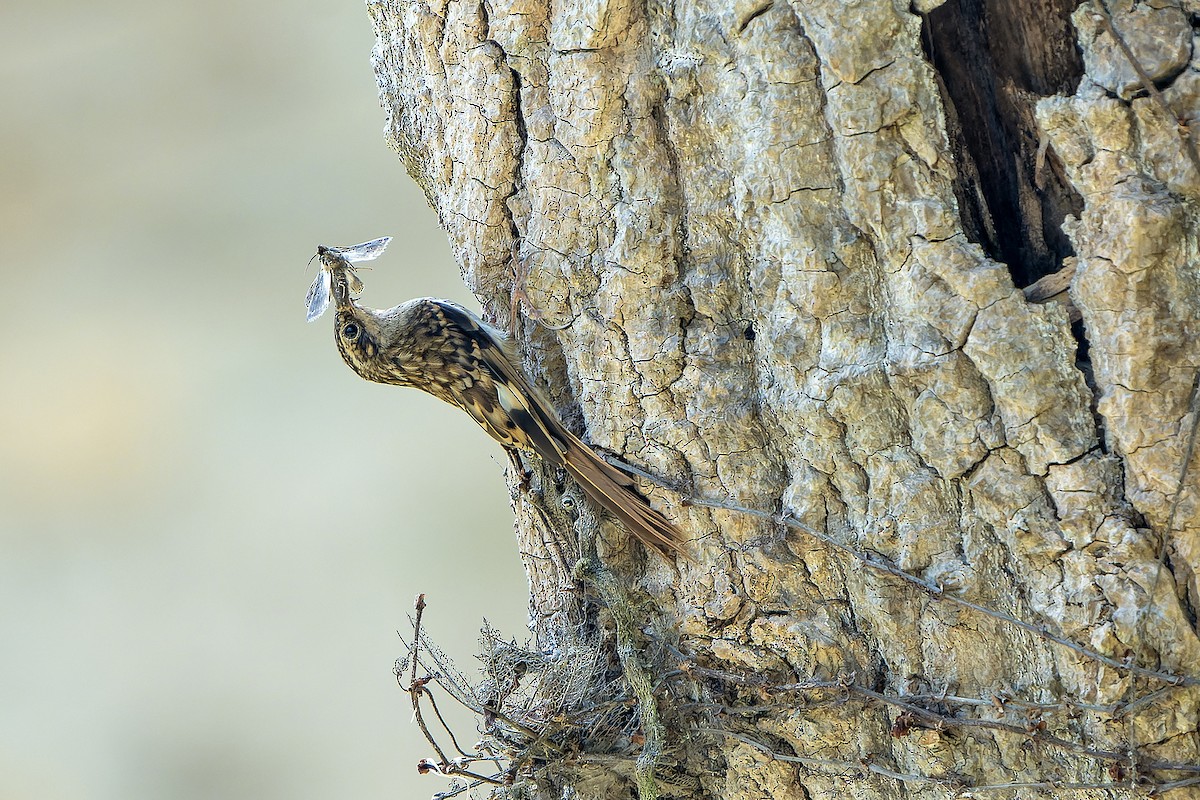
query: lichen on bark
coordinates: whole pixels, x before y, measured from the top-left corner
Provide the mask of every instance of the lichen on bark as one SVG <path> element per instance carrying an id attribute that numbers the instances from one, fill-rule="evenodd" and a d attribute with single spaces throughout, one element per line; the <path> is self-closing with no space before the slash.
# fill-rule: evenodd
<path id="1" fill-rule="evenodd" d="M 1063 785 L 1163 785 L 1195 773 L 1139 768 L 1148 762 L 1197 763 L 1196 686 L 1167 687 L 1150 672 L 1197 678 L 1196 608 L 1200 608 L 1200 514 L 1195 483 L 1179 486 L 1195 409 L 1189 403 L 1200 355 L 1196 196 L 1200 182 L 1178 127 L 1128 76 L 1123 52 L 1082 5 L 1073 17 L 1085 71 L 1074 90 L 1040 98 L 1022 89 L 1001 105 L 1035 128 L 1041 144 L 1019 149 L 1023 176 L 1053 170 L 1066 194 L 1045 214 L 1028 183 L 1015 207 L 1039 228 L 1063 208 L 1082 209 L 1062 222 L 1077 265 L 1071 295 L 1083 318 L 1076 329 L 1062 307 L 1029 303 L 996 251 L 963 225 L 960 168 L 970 157 L 946 131 L 953 104 L 922 43 L 922 17 L 901 3 L 812 0 L 671 4 L 600 0 L 557 6 L 531 1 L 370 0 L 378 41 L 374 58 L 391 140 L 438 213 L 467 282 L 491 317 L 513 330 L 532 373 L 586 438 L 683 490 L 645 489 L 692 538 L 693 564 L 640 559 L 607 524 L 599 554 L 650 607 L 642 634 L 659 670 L 677 771 L 700 782 L 689 796 L 943 796 L 957 787 L 1026 785 L 1022 796 L 1055 796 Z M 511 475 L 520 544 L 531 574 L 531 624 L 538 637 L 552 637 L 572 559 L 546 556 L 548 542 L 574 536 L 553 507 L 562 488 L 552 475 L 516 467 Z M 1113 10 L 1113 20 L 1178 115 L 1197 106 L 1196 60 L 1184 12 L 1169 4 Z M 794 688 L 784 709 L 769 687 L 807 681 L 842 682 L 844 693 Z M 687 502 L 687 495 L 767 512 L 766 518 Z M 948 593 L 996 613 L 946 601 Z M 539 797 L 568 791 L 551 781 Z"/>

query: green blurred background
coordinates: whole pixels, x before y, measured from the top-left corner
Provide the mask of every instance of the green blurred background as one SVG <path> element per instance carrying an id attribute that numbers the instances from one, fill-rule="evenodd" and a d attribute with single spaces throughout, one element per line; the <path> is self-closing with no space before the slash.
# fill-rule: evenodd
<path id="1" fill-rule="evenodd" d="M 364 276 L 366 303 L 384 308 L 416 295 L 443 295 L 471 305 L 434 216 L 386 143 L 368 54 L 374 40 L 363 4 L 338 0 L 176 3 L 8 0 L 0 10 L 1 273 L 6 301 L 0 317 L 0 799 L 423 797 L 446 788 L 443 778 L 415 776 L 415 762 L 428 754 L 391 672 L 416 592 L 428 593 L 428 621 L 437 640 L 470 670 L 482 616 L 518 638 L 523 635 L 526 583 L 516 558 L 500 450 L 462 415 L 415 391 L 366 384 L 342 365 L 332 342 L 331 317 L 306 325 L 302 299 L 314 273 L 305 266 L 317 243 L 348 244 L 391 233 L 393 248 Z M 476 741 L 469 722 L 459 740 Z"/>

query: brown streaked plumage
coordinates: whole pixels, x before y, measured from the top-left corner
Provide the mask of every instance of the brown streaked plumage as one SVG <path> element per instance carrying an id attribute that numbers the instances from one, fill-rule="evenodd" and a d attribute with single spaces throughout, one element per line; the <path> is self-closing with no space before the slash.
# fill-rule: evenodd
<path id="1" fill-rule="evenodd" d="M 330 275 L 329 291 L 336 306 L 335 341 L 344 360 L 360 377 L 377 382 L 417 388 L 464 410 L 490 435 L 507 448 L 531 452 L 554 465 L 564 468 L 579 484 L 590 499 L 613 514 L 642 544 L 665 556 L 685 552 L 680 532 L 636 491 L 631 478 L 602 459 L 564 426 L 543 396 L 523 374 L 518 357 L 505 336 L 456 303 L 423 297 L 383 311 L 364 308 L 352 298 L 357 287 L 351 263 L 335 247 L 317 250 L 323 267 Z"/>

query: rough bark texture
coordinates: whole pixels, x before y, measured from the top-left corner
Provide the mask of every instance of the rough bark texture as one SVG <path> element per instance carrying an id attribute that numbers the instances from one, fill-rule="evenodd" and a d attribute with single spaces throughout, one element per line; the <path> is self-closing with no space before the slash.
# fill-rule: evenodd
<path id="1" fill-rule="evenodd" d="M 1022 797 L 1089 794 L 1063 785 L 1163 785 L 1197 776 L 1151 765 L 1198 763 L 1200 549 L 1199 463 L 1180 487 L 1195 410 L 1188 409 L 1200 356 L 1199 167 L 1176 120 L 1164 114 L 1094 6 L 1043 0 L 908 4 L 819 0 L 663 3 L 626 0 L 370 0 L 378 37 L 376 67 L 393 143 L 439 213 L 466 279 L 495 320 L 513 327 L 533 373 L 586 438 L 699 497 L 776 514 L 775 520 L 690 505 L 657 488 L 650 496 L 694 538 L 694 561 L 673 569 L 626 546 L 619 528 L 603 524 L 599 562 L 587 560 L 589 515 L 563 510 L 561 478 L 530 465 L 512 472 L 519 538 L 530 570 L 532 627 L 545 653 L 585 649 L 640 709 L 625 738 L 576 735 L 573 756 L 520 763 L 516 791 L 538 796 L 843 797 L 948 796 L 964 785 Z M 1185 124 L 1200 102 L 1191 8 L 1162 3 L 1110 6 L 1111 20 L 1147 74 Z M 1071 297 L 1083 318 L 1074 331 L 1063 306 L 1030 304 L 1019 288 L 1075 260 Z M 871 564 L 779 519 L 785 516 L 872 560 Z M 932 586 L 998 613 L 992 616 L 942 598 Z M 654 676 L 653 698 L 638 689 L 637 664 Z M 1123 665 L 1186 677 L 1180 687 Z"/>

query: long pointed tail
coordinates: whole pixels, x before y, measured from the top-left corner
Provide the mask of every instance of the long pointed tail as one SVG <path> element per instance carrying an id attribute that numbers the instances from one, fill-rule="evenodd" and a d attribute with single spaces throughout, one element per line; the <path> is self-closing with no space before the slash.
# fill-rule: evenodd
<path id="1" fill-rule="evenodd" d="M 606 509 L 625 525 L 631 533 L 647 547 L 666 557 L 686 553 L 681 532 L 660 513 L 652 508 L 644 497 L 637 493 L 631 478 L 599 457 L 585 445 L 571 437 L 563 457 L 564 467 L 579 483 L 588 497 Z"/>

